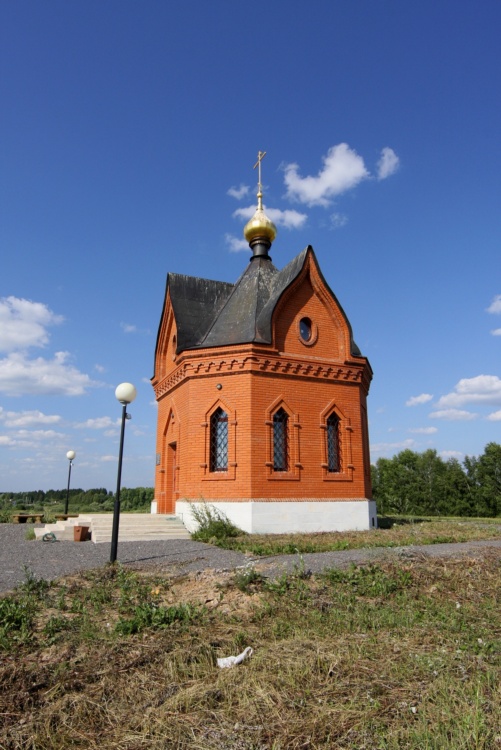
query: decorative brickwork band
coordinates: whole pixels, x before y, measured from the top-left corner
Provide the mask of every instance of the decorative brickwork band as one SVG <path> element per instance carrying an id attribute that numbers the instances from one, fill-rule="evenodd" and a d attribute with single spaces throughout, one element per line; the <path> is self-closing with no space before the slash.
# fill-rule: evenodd
<path id="1" fill-rule="evenodd" d="M 194 377 L 200 374 L 205 375 L 213 370 L 216 374 L 235 372 L 235 370 L 268 372 L 286 375 L 292 377 L 310 378 L 316 380 L 321 378 L 331 381 L 362 383 L 368 389 L 370 381 L 365 377 L 363 364 L 357 367 L 338 366 L 334 367 L 328 364 L 315 364 L 305 361 L 295 361 L 288 358 L 267 358 L 243 356 L 241 358 L 228 361 L 224 359 L 217 361 L 213 359 L 209 362 L 205 361 L 194 363 L 183 363 L 177 367 L 175 371 L 154 385 L 155 393 L 157 399 L 172 389 L 187 378 Z"/>

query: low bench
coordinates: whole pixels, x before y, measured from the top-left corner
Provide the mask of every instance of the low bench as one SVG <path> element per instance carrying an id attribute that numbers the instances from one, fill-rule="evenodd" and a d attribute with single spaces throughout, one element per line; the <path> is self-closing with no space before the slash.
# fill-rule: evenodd
<path id="1" fill-rule="evenodd" d="M 12 517 L 14 523 L 25 523 L 29 520 L 33 520 L 33 522 L 38 523 L 42 523 L 44 512 L 40 513 L 26 513 L 14 514 Z"/>
<path id="2" fill-rule="evenodd" d="M 55 517 L 56 521 L 65 521 L 69 519 L 67 518 L 77 518 L 79 514 L 55 514 Z"/>

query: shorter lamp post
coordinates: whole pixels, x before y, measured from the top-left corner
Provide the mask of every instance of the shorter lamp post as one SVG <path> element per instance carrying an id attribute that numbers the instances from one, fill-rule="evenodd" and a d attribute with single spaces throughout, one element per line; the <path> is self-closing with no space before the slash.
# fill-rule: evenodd
<path id="1" fill-rule="evenodd" d="M 121 477 L 125 425 L 125 421 L 131 417 L 126 410 L 128 404 L 135 400 L 137 393 L 136 389 L 131 383 L 122 383 L 116 389 L 115 396 L 122 405 L 122 414 L 120 442 L 117 481 L 117 487 L 114 504 L 110 560 L 111 563 L 116 562 L 118 541 L 120 509 L 120 499 Z"/>
<path id="2" fill-rule="evenodd" d="M 65 505 L 65 509 L 64 511 L 65 515 L 68 515 L 69 495 L 70 485 L 71 473 L 72 463 L 76 456 L 76 452 L 70 449 L 66 454 L 66 456 L 69 461 L 69 467 L 68 476 L 67 489 Z"/>

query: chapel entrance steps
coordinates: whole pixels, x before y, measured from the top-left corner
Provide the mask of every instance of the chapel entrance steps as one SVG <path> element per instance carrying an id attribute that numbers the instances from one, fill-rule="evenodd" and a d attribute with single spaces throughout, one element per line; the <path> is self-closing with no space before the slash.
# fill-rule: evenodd
<path id="1" fill-rule="evenodd" d="M 192 538 L 180 519 L 173 515 L 151 514 L 121 513 L 119 524 L 119 542 L 134 541 L 163 541 Z M 88 526 L 91 534 L 91 541 L 95 543 L 111 542 L 113 514 L 108 514 L 81 514 L 76 517 L 50 524 L 45 524 L 43 528 L 35 528 L 36 539 L 42 539 L 43 535 L 52 532 L 58 541 L 74 541 L 74 526 Z"/>

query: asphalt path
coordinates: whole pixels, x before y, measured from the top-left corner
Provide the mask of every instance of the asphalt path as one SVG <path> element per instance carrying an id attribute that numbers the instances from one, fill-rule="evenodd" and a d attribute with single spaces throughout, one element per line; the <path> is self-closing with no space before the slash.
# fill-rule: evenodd
<path id="1" fill-rule="evenodd" d="M 265 575 L 275 577 L 284 572 L 295 572 L 300 566 L 315 573 L 332 567 L 345 567 L 351 564 L 364 564 L 386 559 L 417 559 L 421 557 L 482 556 L 486 550 L 501 550 L 501 539 L 466 543 L 352 550 L 337 552 L 311 553 L 258 558 L 189 540 L 168 540 L 170 541 L 124 542 L 118 544 L 118 562 L 125 566 L 174 576 L 207 570 L 225 571 L 237 569 L 247 565 L 253 565 Z M 15 524 L 0 524 L 0 593 L 8 592 L 26 580 L 27 574 L 47 580 L 52 580 L 84 570 L 102 567 L 110 561 L 110 543 L 72 542 L 73 541 L 49 542 L 26 540 L 25 535 L 30 526 Z"/>

